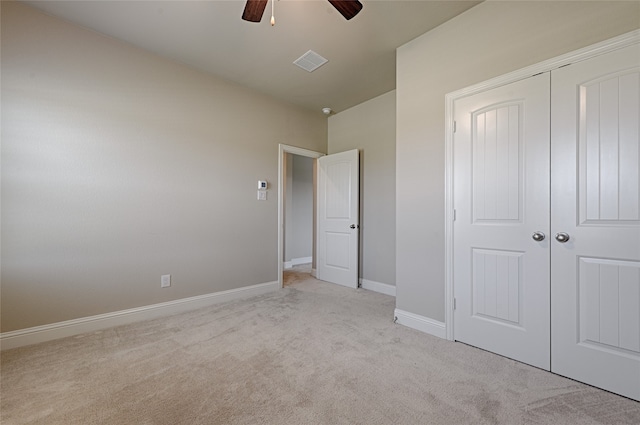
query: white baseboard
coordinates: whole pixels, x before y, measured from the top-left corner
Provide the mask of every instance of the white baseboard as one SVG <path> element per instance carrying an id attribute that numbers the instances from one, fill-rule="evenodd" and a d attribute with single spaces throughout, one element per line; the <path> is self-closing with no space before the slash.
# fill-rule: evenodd
<path id="1" fill-rule="evenodd" d="M 360 278 L 359 280 L 361 288 L 377 292 L 395 297 L 396 295 L 396 287 L 392 285 L 387 284 Z"/>
<path id="2" fill-rule="evenodd" d="M 315 268 L 314 270 L 313 267 L 311 271 L 311 276 L 315 278 L 317 277 L 317 273 Z"/>
<path id="3" fill-rule="evenodd" d="M 297 265 L 308 264 L 312 263 L 312 257 L 302 257 L 300 258 L 295 258 L 289 261 L 285 261 L 283 265 L 284 270 L 285 269 L 289 269 Z"/>
<path id="4" fill-rule="evenodd" d="M 5 350 L 95 331 L 116 326 L 160 317 L 196 309 L 223 302 L 260 295 L 280 289 L 279 282 L 275 281 L 250 286 L 151 305 L 65 321 L 8 332 L 0 333 L 0 349 Z"/>
<path id="5" fill-rule="evenodd" d="M 446 330 L 445 323 L 398 309 L 395 309 L 394 314 L 396 319 L 396 323 L 403 325 L 440 338 L 446 339 Z"/>

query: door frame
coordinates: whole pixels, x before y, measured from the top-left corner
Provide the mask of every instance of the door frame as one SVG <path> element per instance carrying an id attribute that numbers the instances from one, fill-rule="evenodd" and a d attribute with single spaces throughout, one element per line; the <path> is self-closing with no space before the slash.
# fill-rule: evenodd
<path id="1" fill-rule="evenodd" d="M 566 65 L 587 59 L 637 43 L 640 39 L 640 30 L 636 30 L 617 37 L 580 49 L 568 53 L 474 85 L 449 93 L 445 95 L 445 209 L 444 213 L 445 221 L 445 333 L 448 340 L 455 341 L 454 328 L 454 286 L 453 282 L 454 268 L 453 243 L 453 223 L 455 218 L 453 199 L 453 143 L 455 130 L 454 125 L 454 102 L 458 99 L 485 91 L 530 77 L 543 72 L 548 72 Z"/>
<path id="2" fill-rule="evenodd" d="M 284 182 L 286 177 L 285 158 L 285 154 L 292 154 L 316 159 L 327 154 L 284 144 L 278 144 L 278 222 L 277 226 L 278 230 L 278 286 L 283 289 L 283 272 L 284 250 L 284 213 L 285 207 Z M 317 199 L 314 199 L 314 214 L 316 214 L 317 203 Z M 313 242 L 315 248 L 316 239 L 314 235 Z M 314 176 L 314 180 L 317 181 L 317 176 Z"/>

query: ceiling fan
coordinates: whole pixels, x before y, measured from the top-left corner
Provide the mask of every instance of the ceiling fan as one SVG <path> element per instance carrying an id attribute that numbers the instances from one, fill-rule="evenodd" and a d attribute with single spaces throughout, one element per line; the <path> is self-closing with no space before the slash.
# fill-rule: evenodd
<path id="1" fill-rule="evenodd" d="M 252 22 L 260 22 L 267 4 L 268 0 L 247 0 L 243 14 L 241 19 Z M 343 16 L 345 19 L 349 20 L 356 16 L 359 13 L 363 6 L 358 0 L 328 0 Z"/>

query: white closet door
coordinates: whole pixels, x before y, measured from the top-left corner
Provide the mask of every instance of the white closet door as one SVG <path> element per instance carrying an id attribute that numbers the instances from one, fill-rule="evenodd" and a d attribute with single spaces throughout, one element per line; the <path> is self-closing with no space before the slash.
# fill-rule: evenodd
<path id="1" fill-rule="evenodd" d="M 550 238 L 552 255 L 552 371 L 635 399 L 640 400 L 640 157 L 639 130 L 640 100 L 640 47 L 636 45 L 552 71 L 552 234 Z M 558 233 L 566 233 L 570 240 L 562 243 L 553 238 Z"/>
<path id="2" fill-rule="evenodd" d="M 549 239 L 549 150 L 549 121 L 550 83 L 549 72 L 455 101 L 454 111 L 457 130 L 454 135 L 454 207 L 457 213 L 454 228 L 454 287 L 456 303 L 454 322 L 455 339 L 547 370 L 550 366 Z M 536 232 L 548 237 L 537 242 L 531 236 Z"/>

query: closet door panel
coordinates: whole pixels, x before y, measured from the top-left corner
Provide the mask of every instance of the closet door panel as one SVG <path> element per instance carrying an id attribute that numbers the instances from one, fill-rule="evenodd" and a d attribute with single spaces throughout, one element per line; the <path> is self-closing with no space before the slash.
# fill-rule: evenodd
<path id="1" fill-rule="evenodd" d="M 635 45 L 552 71 L 551 122 L 551 234 L 564 233 L 569 235 L 569 241 L 552 240 L 551 247 L 552 350 L 551 371 L 636 399 L 640 399 L 640 309 L 640 140 L 639 134 L 640 106 L 640 47 Z"/>
<path id="2" fill-rule="evenodd" d="M 457 100 L 454 105 L 457 128 L 454 139 L 454 200 L 457 218 L 454 227 L 454 281 L 456 305 L 454 334 L 457 340 L 548 370 L 550 366 L 549 242 L 531 239 L 534 232 L 549 233 L 549 127 L 550 77 L 546 73 Z"/>

